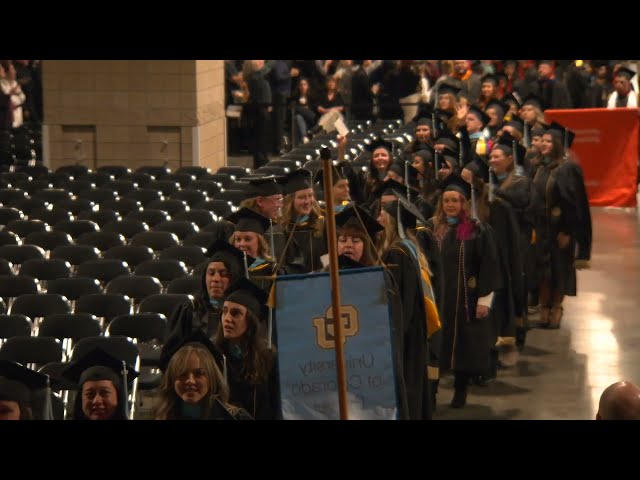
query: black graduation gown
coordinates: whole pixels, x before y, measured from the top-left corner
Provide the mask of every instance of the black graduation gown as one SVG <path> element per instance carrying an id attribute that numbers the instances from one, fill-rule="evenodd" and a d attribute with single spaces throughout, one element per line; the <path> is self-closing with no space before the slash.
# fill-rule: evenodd
<path id="1" fill-rule="evenodd" d="M 441 304 L 443 329 L 440 362 L 440 370 L 453 370 L 472 375 L 484 375 L 489 369 L 490 351 L 492 347 L 490 338 L 494 328 L 491 316 L 476 320 L 475 315 L 478 298 L 485 296 L 499 288 L 500 273 L 495 244 L 492 235 L 485 224 L 477 223 L 469 240 L 461 241 L 456 238 L 456 228 L 450 228 L 443 239 L 439 249 L 442 264 L 444 300 Z M 427 222 L 427 231 L 433 236 L 433 218 Z M 464 257 L 464 270 L 459 262 Z M 435 237 L 430 240 L 437 243 Z"/>
<path id="2" fill-rule="evenodd" d="M 531 179 L 525 176 L 514 176 L 512 182 L 507 186 L 501 185 L 495 192 L 496 196 L 505 200 L 512 208 L 517 220 L 520 234 L 518 243 L 524 268 L 524 291 L 527 292 L 530 288 L 539 283 L 538 275 L 535 260 L 535 245 L 531 243 L 537 213 L 542 207 L 541 199 Z M 526 306 L 524 304 L 522 314 L 526 315 Z M 516 315 L 519 315 L 518 310 L 516 307 Z"/>
<path id="3" fill-rule="evenodd" d="M 168 320 L 167 336 L 160 353 L 160 369 L 165 372 L 171 357 L 175 352 L 177 346 L 182 344 L 186 338 L 190 337 L 193 333 L 199 329 L 211 339 L 215 336 L 220 321 L 221 309 L 221 305 L 217 306 L 211 305 L 209 301 L 208 293 L 204 284 L 205 271 L 203 274 L 203 291 L 194 302 L 187 302 L 177 307 L 176 309 Z"/>
<path id="4" fill-rule="evenodd" d="M 395 304 L 392 315 L 397 333 L 394 337 L 398 343 L 395 347 L 397 352 L 401 352 L 402 358 L 402 375 L 405 390 L 404 395 L 408 408 L 408 418 L 418 420 L 431 418 L 430 388 L 427 379 L 427 368 L 429 357 L 426 323 L 426 314 L 422 291 L 419 265 L 405 245 L 398 243 L 392 246 L 381 258 L 386 265 L 396 265 L 390 269 L 395 289 L 398 293 L 397 298 L 400 302 Z"/>
<path id="5" fill-rule="evenodd" d="M 286 252 L 283 265 L 287 273 L 294 274 L 308 273 L 322 269 L 321 257 L 328 252 L 326 238 L 326 230 L 322 228 L 322 234 L 316 235 L 313 228 L 307 223 L 300 223 L 295 225 L 295 230 Z M 276 258 L 280 259 L 283 253 L 290 234 L 292 230 L 287 231 L 282 225 L 274 226 L 274 234 L 275 254 Z M 289 226 L 293 229 L 293 223 Z"/>
<path id="6" fill-rule="evenodd" d="M 525 305 L 524 299 L 523 264 L 519 246 L 520 236 L 516 218 L 510 205 L 500 197 L 495 197 L 489 206 L 489 223 L 495 243 L 498 256 L 501 287 L 495 290 L 491 314 L 496 329 L 491 341 L 494 346 L 498 336 L 515 337 L 515 316 L 521 316 Z"/>
<path id="7" fill-rule="evenodd" d="M 578 164 L 569 160 L 539 166 L 533 182 L 544 201 L 544 210 L 537 223 L 538 240 L 541 244 L 540 252 L 542 256 L 540 262 L 544 267 L 542 274 L 544 278 L 550 281 L 552 290 L 559 294 L 573 296 L 577 294 L 575 259 L 590 260 L 592 235 L 590 211 L 582 171 Z M 560 232 L 570 235 L 569 247 L 563 249 L 559 249 L 557 237 Z"/>
<path id="8" fill-rule="evenodd" d="M 222 347 L 223 351 L 227 359 L 227 377 L 230 393 L 229 403 L 240 407 L 246 410 L 256 420 L 277 420 L 282 418 L 279 405 L 279 390 L 277 374 L 277 369 L 274 362 L 271 368 L 266 384 L 253 385 L 248 383 L 244 378 L 242 371 L 242 359 L 231 353 L 228 342 L 224 341 Z"/>

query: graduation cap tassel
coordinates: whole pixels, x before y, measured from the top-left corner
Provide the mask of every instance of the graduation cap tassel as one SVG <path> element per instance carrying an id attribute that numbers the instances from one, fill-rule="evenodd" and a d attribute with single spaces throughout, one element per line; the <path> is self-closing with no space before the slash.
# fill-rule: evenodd
<path id="1" fill-rule="evenodd" d="M 406 239 L 406 235 L 402 224 L 401 217 L 401 205 L 400 201 L 398 201 L 397 210 L 397 223 L 398 233 L 401 239 Z"/>
<path id="2" fill-rule="evenodd" d="M 473 182 L 471 184 L 471 198 L 472 212 L 472 216 L 474 219 L 478 219 L 477 214 L 475 196 L 475 188 Z"/>
<path id="3" fill-rule="evenodd" d="M 50 383 L 50 376 L 46 375 L 45 399 L 43 420 L 54 420 L 52 403 L 51 398 L 52 393 Z"/>
<path id="4" fill-rule="evenodd" d="M 405 172 L 404 173 L 406 189 L 407 200 L 411 201 L 411 194 L 409 176 L 409 166 L 408 162 L 405 161 L 404 168 Z"/>
<path id="5" fill-rule="evenodd" d="M 248 279 L 249 279 L 249 275 L 248 264 L 247 256 L 246 252 L 243 252 L 243 260 L 245 273 L 245 277 Z"/>
<path id="6" fill-rule="evenodd" d="M 268 349 L 271 349 L 272 345 L 272 335 L 273 315 L 273 308 L 269 306 L 268 319 L 268 330 L 267 335 Z"/>
<path id="7" fill-rule="evenodd" d="M 530 137 L 530 128 L 529 124 L 525 122 L 524 125 L 524 145 L 526 148 L 530 148 L 531 144 Z"/>
<path id="8" fill-rule="evenodd" d="M 435 112 L 433 112 L 432 115 L 432 136 L 434 140 L 437 139 L 438 134 L 437 127 L 437 121 Z M 436 91 L 436 100 L 437 98 L 437 89 Z"/>
<path id="9" fill-rule="evenodd" d="M 125 419 L 129 417 L 128 400 L 129 395 L 128 392 L 128 379 L 127 364 L 123 359 L 122 364 L 122 369 L 123 385 L 122 387 L 123 391 L 124 404 L 123 406 Z"/>
<path id="10" fill-rule="evenodd" d="M 524 169 L 522 165 L 520 163 L 521 159 L 519 158 L 518 149 L 518 143 L 514 138 L 512 141 L 512 146 L 514 166 L 515 175 L 518 176 L 524 176 Z"/>

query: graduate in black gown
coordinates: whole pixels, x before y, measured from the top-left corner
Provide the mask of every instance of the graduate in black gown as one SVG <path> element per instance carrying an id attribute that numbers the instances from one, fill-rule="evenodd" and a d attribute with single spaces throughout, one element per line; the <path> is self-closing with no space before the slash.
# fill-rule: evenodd
<path id="1" fill-rule="evenodd" d="M 267 295 L 252 282 L 244 278 L 236 282 L 227 290 L 222 307 L 221 321 L 218 326 L 214 344 L 220 349 L 227 359 L 227 377 L 230 393 L 229 402 L 245 409 L 255 420 L 272 420 L 281 419 L 279 387 L 277 373 L 275 349 L 268 347 L 266 328 L 266 307 Z"/>
<path id="2" fill-rule="evenodd" d="M 443 301 L 441 307 L 442 313 L 443 335 L 440 359 L 440 369 L 453 371 L 455 392 L 451 404 L 453 408 L 462 408 L 466 403 L 468 381 L 472 376 L 485 374 L 489 367 L 491 343 L 490 338 L 494 328 L 490 315 L 490 310 L 494 293 L 500 286 L 500 275 L 495 244 L 492 236 L 485 225 L 472 219 L 469 207 L 471 192 L 470 184 L 455 174 L 450 174 L 446 181 L 441 201 L 434 217 L 427 222 L 426 229 L 432 243 L 436 245 L 441 258 L 443 278 Z"/>
<path id="3" fill-rule="evenodd" d="M 321 257 L 327 253 L 326 235 L 323 215 L 315 198 L 311 183 L 311 173 L 303 168 L 290 173 L 283 181 L 285 198 L 282 218 L 278 229 L 274 227 L 275 259 L 279 262 L 283 259 L 282 264 L 289 273 L 307 273 L 318 270 L 322 267 Z"/>
<path id="4" fill-rule="evenodd" d="M 409 419 L 430 419 L 432 415 L 433 401 L 429 379 L 437 374 L 437 369 L 430 372 L 431 360 L 430 353 L 429 332 L 430 326 L 434 332 L 440 327 L 440 321 L 429 279 L 427 262 L 416 243 L 414 231 L 418 221 L 424 222 L 418 210 L 401 193 L 396 192 L 398 199 L 383 205 L 377 221 L 384 226 L 384 231 L 379 239 L 378 249 L 383 263 L 389 267 L 400 300 L 401 310 L 393 315 L 396 328 L 397 351 L 401 352 L 402 378 L 404 382 Z"/>
<path id="5" fill-rule="evenodd" d="M 511 207 L 515 215 L 519 230 L 519 239 L 518 244 L 523 265 L 523 284 L 522 297 L 518 299 L 524 304 L 515 303 L 516 327 L 516 345 L 521 350 L 524 345 L 528 326 L 526 296 L 530 288 L 537 283 L 537 271 L 534 263 L 530 259 L 535 258 L 534 230 L 535 224 L 535 216 L 541 207 L 541 199 L 533 185 L 532 181 L 525 173 L 524 157 L 527 150 L 508 134 L 503 134 L 492 151 L 490 158 L 490 165 L 496 175 L 496 187 L 494 191 L 494 196 L 507 202 Z"/>
<path id="6" fill-rule="evenodd" d="M 559 328 L 563 312 L 562 303 L 565 295 L 573 296 L 577 295 L 576 276 L 576 268 L 589 268 L 592 237 L 591 218 L 582 169 L 576 162 L 566 157 L 565 152 L 571 145 L 575 134 L 561 125 L 553 122 L 542 137 L 541 150 L 542 162 L 534 178 L 534 184 L 543 200 L 544 208 L 538 220 L 536 230 L 541 253 L 542 277 L 539 290 L 541 324 L 550 328 Z"/>
<path id="7" fill-rule="evenodd" d="M 523 263 L 520 246 L 520 232 L 515 214 L 510 204 L 494 194 L 498 184 L 497 174 L 478 156 L 465 168 L 473 174 L 472 182 L 476 193 L 477 217 L 486 227 L 489 235 L 493 237 L 496 247 L 500 285 L 495 289 L 491 311 L 491 318 L 494 329 L 490 337 L 491 352 L 489 372 L 476 379 L 482 385 L 489 379 L 496 378 L 500 348 L 512 351 L 515 346 L 516 319 L 523 317 L 524 301 Z M 497 145 L 493 148 L 497 150 L 508 146 Z M 504 180 L 506 172 L 500 172 L 500 177 Z M 497 153 L 491 153 L 496 157 Z"/>
<path id="8" fill-rule="evenodd" d="M 201 290 L 192 302 L 188 302 L 177 307 L 168 320 L 168 334 L 161 350 L 160 359 L 160 367 L 163 372 L 166 368 L 172 353 L 176 351 L 176 345 L 182 344 L 185 338 L 190 337 L 195 330 L 200 330 L 210 338 L 214 336 L 220 320 L 221 304 L 225 291 L 232 282 L 245 276 L 245 253 L 231 245 L 227 240 L 218 240 L 208 250 L 209 258 L 207 268 L 202 272 Z M 247 259 L 246 263 L 252 263 L 252 259 Z"/>

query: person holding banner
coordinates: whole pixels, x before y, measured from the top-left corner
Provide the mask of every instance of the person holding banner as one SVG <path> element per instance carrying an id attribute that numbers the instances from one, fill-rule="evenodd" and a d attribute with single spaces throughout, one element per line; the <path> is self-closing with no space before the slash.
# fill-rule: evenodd
<path id="1" fill-rule="evenodd" d="M 311 172 L 304 169 L 297 169 L 283 179 L 285 196 L 282 216 L 279 229 L 274 228 L 274 237 L 275 257 L 278 263 L 284 254 L 284 267 L 292 273 L 308 273 L 320 269 L 322 265 L 320 258 L 327 253 L 326 235 L 324 225 L 324 218 L 314 195 L 311 180 Z"/>
<path id="2" fill-rule="evenodd" d="M 250 281 L 243 278 L 236 282 L 227 290 L 222 308 L 222 315 L 214 342 L 227 359 L 228 375 L 228 382 L 230 390 L 230 402 L 243 408 L 257 420 L 275 420 L 281 418 L 279 403 L 279 391 L 275 361 L 275 351 L 268 347 L 267 335 L 264 330 L 265 306 L 267 294 Z"/>
<path id="3" fill-rule="evenodd" d="M 461 408 L 466 404 L 468 383 L 471 377 L 485 374 L 489 369 L 491 343 L 490 338 L 493 327 L 489 316 L 495 291 L 500 287 L 500 276 L 495 243 L 486 225 L 472 219 L 468 204 L 471 197 L 471 185 L 458 175 L 452 174 L 446 179 L 442 196 L 435 216 L 427 222 L 426 229 L 441 258 L 443 275 L 442 284 L 444 300 L 441 305 L 443 324 L 440 369 L 453 371 L 455 392 L 451 404 L 452 408 Z"/>
<path id="4" fill-rule="evenodd" d="M 363 267 L 376 265 L 378 262 L 375 260 L 373 251 L 377 235 L 383 228 L 377 221 L 362 208 L 353 203 L 351 203 L 335 216 L 338 239 L 337 237 L 338 255 L 342 257 L 346 256 Z"/>
<path id="5" fill-rule="evenodd" d="M 184 344 L 172 356 L 167 369 L 163 375 L 162 382 L 159 388 L 158 398 L 152 415 L 155 420 L 249 420 L 253 418 L 243 409 L 230 405 L 228 401 L 229 395 L 229 389 L 226 379 L 220 369 L 225 367 L 225 357 L 202 332 L 196 331 L 192 337 L 185 340 Z"/>
<path id="6" fill-rule="evenodd" d="M 176 345 L 181 345 L 185 338 L 189 338 L 196 330 L 200 330 L 210 338 L 214 336 L 220 321 L 221 302 L 224 297 L 224 293 L 231 283 L 245 276 L 245 253 L 231 245 L 227 240 L 218 240 L 207 250 L 210 255 L 207 266 L 202 272 L 201 289 L 195 299 L 176 308 L 168 322 L 168 335 L 161 350 L 160 359 L 160 367 L 162 371 L 166 370 L 172 353 L 176 351 Z M 247 265 L 252 264 L 254 259 L 246 259 Z"/>
<path id="7" fill-rule="evenodd" d="M 542 136 L 541 151 L 543 158 L 534 178 L 534 184 L 544 202 L 543 212 L 538 221 L 536 229 L 541 255 L 540 262 L 543 267 L 542 276 L 539 288 L 540 316 L 541 325 L 550 328 L 559 328 L 563 313 L 563 300 L 565 295 L 573 296 L 577 295 L 576 280 L 576 268 L 589 268 L 592 236 L 591 218 L 582 169 L 575 161 L 566 158 L 566 149 L 571 147 L 575 134 L 561 125 L 553 122 Z"/>
<path id="8" fill-rule="evenodd" d="M 378 251 L 383 263 L 390 266 L 390 271 L 399 295 L 401 306 L 401 314 L 394 316 L 398 330 L 400 344 L 395 348 L 401 354 L 403 383 L 405 390 L 403 399 L 407 402 L 409 419 L 422 420 L 431 419 L 435 393 L 429 380 L 435 381 L 438 376 L 437 362 L 438 342 L 429 343 L 429 334 L 434 335 L 440 328 L 440 319 L 435 303 L 435 298 L 431 285 L 427 261 L 417 245 L 414 232 L 418 221 L 425 222 L 420 213 L 401 193 L 396 191 L 397 200 L 384 204 L 377 221 L 385 228 L 379 239 Z M 430 356 L 430 346 L 434 347 L 434 357 Z"/>

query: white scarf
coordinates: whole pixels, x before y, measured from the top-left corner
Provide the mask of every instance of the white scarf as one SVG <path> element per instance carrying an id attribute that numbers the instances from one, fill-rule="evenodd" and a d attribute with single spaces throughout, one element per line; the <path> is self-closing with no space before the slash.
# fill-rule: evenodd
<path id="1" fill-rule="evenodd" d="M 627 108 L 638 108 L 637 95 L 635 91 L 631 90 L 629 93 L 627 103 Z M 609 98 L 607 105 L 607 108 L 611 109 L 616 107 L 618 96 L 618 92 L 614 91 Z"/>

